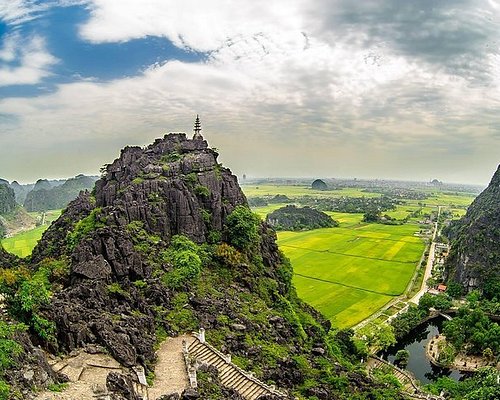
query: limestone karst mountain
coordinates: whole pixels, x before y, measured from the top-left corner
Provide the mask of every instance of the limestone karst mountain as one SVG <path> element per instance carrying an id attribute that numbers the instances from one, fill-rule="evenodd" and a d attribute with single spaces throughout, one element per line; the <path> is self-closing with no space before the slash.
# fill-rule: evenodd
<path id="1" fill-rule="evenodd" d="M 449 235 L 452 240 L 452 247 L 450 255 L 447 260 L 447 270 L 451 278 L 462 284 L 467 291 L 477 288 L 483 289 L 485 285 L 494 285 L 500 283 L 500 165 L 487 188 L 479 195 L 469 207 L 465 216 L 450 226 Z"/>
<path id="2" fill-rule="evenodd" d="M 82 349 L 103 349 L 125 368 L 144 368 L 146 375 L 153 380 L 156 360 L 155 350 L 166 337 L 185 334 L 203 327 L 208 341 L 223 353 L 232 355 L 232 361 L 267 384 L 274 384 L 291 399 L 298 395 L 307 398 L 365 398 L 371 394 L 402 398 L 395 389 L 376 384 L 367 376 L 352 367 L 362 356 L 352 342 L 349 332 L 327 334 L 331 324 L 297 297 L 291 281 L 293 269 L 277 248 L 275 232 L 250 211 L 235 176 L 217 161 L 217 152 L 209 147 L 200 135 L 190 140 L 183 134 L 170 134 L 146 147 L 126 147 L 115 161 L 105 167 L 103 175 L 92 192 L 81 193 L 44 234 L 26 265 L 10 256 L 0 274 L 0 286 L 10 318 L 24 323 L 34 344 L 39 345 L 51 354 L 65 354 Z M 65 378 L 46 374 L 45 383 L 37 376 L 35 380 L 21 378 L 31 366 L 25 359 L 19 359 L 17 369 L 0 373 L 0 382 L 10 387 L 10 393 L 20 392 L 26 398 L 33 397 L 32 389 Z M 197 398 L 225 399 L 240 398 L 236 394 L 223 388 L 222 382 L 201 372 Z M 29 354 L 33 350 L 27 344 L 19 354 Z"/>

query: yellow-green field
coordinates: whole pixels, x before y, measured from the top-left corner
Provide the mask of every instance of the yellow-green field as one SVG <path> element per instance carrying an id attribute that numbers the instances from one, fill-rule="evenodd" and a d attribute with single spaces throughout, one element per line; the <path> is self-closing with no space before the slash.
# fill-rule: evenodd
<path id="1" fill-rule="evenodd" d="M 377 193 L 372 193 L 364 192 L 360 189 L 354 188 L 346 188 L 335 190 L 319 191 L 321 190 L 314 190 L 308 187 L 302 186 L 267 185 L 243 185 L 242 189 L 247 197 L 273 196 L 279 194 L 284 194 L 291 198 L 302 196 L 308 196 L 325 198 L 332 197 L 338 197 L 342 196 L 349 197 L 380 197 L 381 195 Z"/>
<path id="2" fill-rule="evenodd" d="M 25 257 L 30 255 L 33 249 L 41 238 L 44 231 L 47 229 L 51 222 L 58 218 L 61 213 L 61 210 L 51 210 L 46 213 L 46 224 L 35 228 L 31 230 L 23 232 L 9 238 L 3 239 L 1 243 L 5 250 L 20 257 Z M 38 213 L 32 213 L 35 218 Z"/>
<path id="3" fill-rule="evenodd" d="M 425 247 L 424 241 L 413 234 L 421 229 L 418 222 L 422 217 L 412 218 L 404 225 L 367 224 L 362 222 L 363 215 L 334 212 L 326 212 L 340 223 L 340 227 L 301 232 L 278 232 L 278 245 L 290 259 L 294 268 L 294 283 L 300 297 L 320 311 L 337 327 L 351 327 L 366 318 L 378 310 L 394 297 L 403 293 L 414 273 Z M 413 212 L 420 210 L 423 215 L 437 211 L 437 205 L 444 206 L 453 212 L 454 218 L 464 214 L 468 205 L 473 201 L 474 196 L 469 194 L 451 194 L 433 191 L 426 200 L 408 200 L 393 211 L 383 212 L 400 221 Z M 314 191 L 307 187 L 268 185 L 251 186 L 242 186 L 247 197 L 261 197 L 282 194 L 296 200 L 305 195 L 318 198 L 346 196 L 355 197 L 375 197 L 381 194 L 363 192 L 359 189 L 346 189 L 330 191 Z M 252 209 L 263 218 L 272 211 L 285 205 L 283 204 L 271 204 L 264 207 L 257 207 Z"/>
<path id="4" fill-rule="evenodd" d="M 425 245 L 422 239 L 414 236 L 414 232 L 418 230 L 418 226 L 413 224 L 395 226 L 375 224 L 365 224 L 361 222 L 362 214 L 345 214 L 345 220 L 337 212 L 337 218 L 341 223 L 340 227 L 301 232 L 278 232 L 278 245 L 291 260 L 295 273 L 294 280 L 299 296 L 319 310 L 338 327 L 346 327 L 354 325 L 372 314 L 394 297 L 402 294 L 411 278 L 423 252 Z"/>

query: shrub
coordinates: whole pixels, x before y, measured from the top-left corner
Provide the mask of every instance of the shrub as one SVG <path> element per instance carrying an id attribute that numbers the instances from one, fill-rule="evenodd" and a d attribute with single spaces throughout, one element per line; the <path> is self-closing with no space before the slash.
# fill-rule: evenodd
<path id="1" fill-rule="evenodd" d="M 14 363 L 14 357 L 20 354 L 23 350 L 22 346 L 13 339 L 13 337 L 16 331 L 26 330 L 26 328 L 23 324 L 12 325 L 0 320 L 0 372 L 9 369 Z"/>
<path id="2" fill-rule="evenodd" d="M 194 189 L 195 194 L 199 196 L 205 197 L 209 197 L 210 195 L 210 190 L 206 187 L 202 185 L 197 185 Z"/>
<path id="3" fill-rule="evenodd" d="M 247 206 L 238 205 L 226 219 L 226 235 L 227 233 L 229 243 L 241 250 L 248 250 L 258 244 L 259 236 L 258 228 L 259 230 L 260 219 L 258 215 L 253 213 Z"/>
<path id="4" fill-rule="evenodd" d="M 172 238 L 170 249 L 162 253 L 162 257 L 164 261 L 172 263 L 173 267 L 173 270 L 164 274 L 161 281 L 168 287 L 173 288 L 178 288 L 182 286 L 190 280 L 196 279 L 201 271 L 202 267 L 202 263 L 199 254 L 198 256 L 199 247 L 193 242 L 186 237 L 181 235 L 177 235 Z"/>
<path id="5" fill-rule="evenodd" d="M 229 244 L 225 243 L 220 243 L 222 244 L 217 245 L 215 249 L 215 256 L 221 260 L 225 264 L 229 266 L 234 266 L 239 264 L 243 262 L 243 257 L 241 253 Z"/>
<path id="6" fill-rule="evenodd" d="M 100 220 L 99 215 L 103 209 L 100 208 L 95 208 L 88 216 L 82 219 L 75 224 L 73 231 L 68 233 L 66 239 L 69 250 L 73 251 L 74 249 L 83 238 L 91 232 L 97 229 L 105 226 L 104 222 Z"/>
<path id="7" fill-rule="evenodd" d="M 2 379 L 0 379 L 0 400 L 7 400 L 9 399 L 10 391 L 10 386 Z"/>

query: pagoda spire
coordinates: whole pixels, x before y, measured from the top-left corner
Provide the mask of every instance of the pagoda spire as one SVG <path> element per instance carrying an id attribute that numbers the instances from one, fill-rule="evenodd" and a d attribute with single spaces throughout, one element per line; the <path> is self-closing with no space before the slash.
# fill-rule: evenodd
<path id="1" fill-rule="evenodd" d="M 197 113 L 196 119 L 194 125 L 194 134 L 193 139 L 202 139 L 201 130 L 202 130 L 201 125 L 200 118 L 199 120 L 199 116 Z"/>

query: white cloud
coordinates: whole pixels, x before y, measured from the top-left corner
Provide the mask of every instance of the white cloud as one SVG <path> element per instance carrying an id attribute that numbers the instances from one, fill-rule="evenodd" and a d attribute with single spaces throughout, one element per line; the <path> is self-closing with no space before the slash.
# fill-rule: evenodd
<path id="1" fill-rule="evenodd" d="M 256 174 L 301 175 L 323 171 L 350 176 L 370 173 L 390 177 L 390 171 L 400 171 L 402 162 L 408 163 L 408 178 L 413 171 L 439 169 L 448 160 L 450 170 L 476 163 L 483 168 L 497 158 L 493 150 L 498 143 L 500 120 L 491 110 L 500 108 L 500 82 L 496 81 L 489 87 L 472 86 L 467 79 L 449 73 L 434 63 L 410 57 L 383 43 L 367 46 L 364 31 L 330 37 L 314 34 L 322 21 L 321 9 L 313 9 L 316 3 L 307 1 L 240 1 L 92 0 L 91 17 L 80 29 L 81 38 L 96 43 L 125 41 L 150 35 L 166 37 L 179 47 L 208 53 L 207 59 L 197 63 L 169 62 L 152 66 L 134 77 L 107 82 L 80 82 L 60 85 L 54 93 L 34 98 L 13 98 L 0 101 L 0 113 L 17 117 L 4 123 L 1 149 L 27 142 L 30 148 L 45 148 L 44 154 L 58 154 L 61 148 L 75 159 L 70 175 L 81 171 L 81 152 L 87 152 L 98 165 L 110 161 L 124 144 L 145 144 L 162 133 L 163 129 L 190 129 L 192 116 L 199 111 L 209 140 L 222 149 L 225 160 L 238 171 Z M 14 158 L 0 152 L 0 170 L 4 170 Z M 498 57 L 491 57 L 491 65 L 498 65 Z M 4 45 L 6 57 L 10 56 L 9 47 Z"/>
<path id="2" fill-rule="evenodd" d="M 45 42 L 43 38 L 39 36 L 34 36 L 25 40 L 19 34 L 13 34 L 5 37 L 2 48 L 0 51 L 0 60 L 4 61 L 3 65 L 0 63 L 0 86 L 5 86 L 23 84 L 35 84 L 51 74 L 50 67 L 57 63 L 57 59 L 46 50 Z"/>
<path id="3" fill-rule="evenodd" d="M 306 0 L 292 1 L 276 1 L 270 2 L 265 0 L 239 1 L 216 0 L 210 1 L 185 0 L 181 2 L 174 0 L 91 0 L 91 18 L 80 30 L 82 37 L 96 43 L 126 41 L 147 36 L 165 36 L 176 45 L 183 48 L 191 48 L 198 51 L 210 51 L 226 45 L 228 41 L 269 31 L 284 33 L 298 29 L 302 19 L 300 9 Z M 281 41 L 286 41 L 288 36 L 284 36 Z"/>
<path id="4" fill-rule="evenodd" d="M 38 17 L 40 13 L 48 9 L 53 2 L 49 1 L 45 2 L 41 2 L 33 0 L 0 0 L 0 19 L 11 25 L 16 25 L 24 23 Z"/>
<path id="5" fill-rule="evenodd" d="M 82 5 L 88 3 L 89 0 L 0 0 L 0 21 L 2 21 L 9 25 L 20 25 L 40 17 L 45 12 L 51 8 L 57 6 L 64 7 L 76 5 Z"/>

